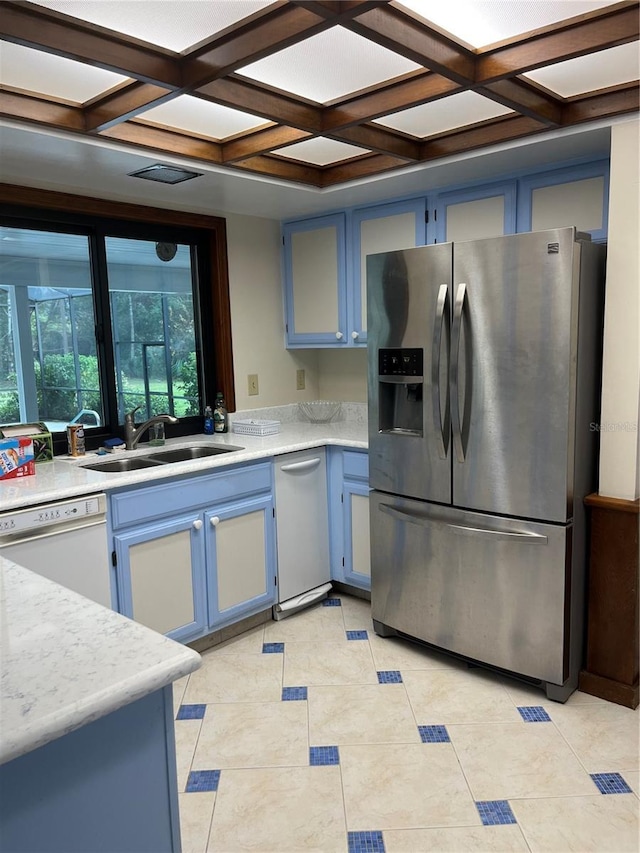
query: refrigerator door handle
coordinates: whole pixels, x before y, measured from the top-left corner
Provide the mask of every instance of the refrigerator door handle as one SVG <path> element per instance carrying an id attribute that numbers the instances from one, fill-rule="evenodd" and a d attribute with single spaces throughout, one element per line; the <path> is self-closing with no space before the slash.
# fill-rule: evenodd
<path id="1" fill-rule="evenodd" d="M 449 426 L 448 397 L 445 418 L 443 422 L 440 399 L 441 395 L 440 377 L 441 361 L 441 348 L 443 328 L 445 324 L 449 290 L 447 284 L 442 284 L 439 289 L 436 306 L 432 351 L 432 375 L 431 380 L 434 428 L 437 438 L 438 454 L 441 459 L 446 459 L 448 454 L 449 434 Z"/>
<path id="2" fill-rule="evenodd" d="M 460 350 L 462 318 L 466 294 L 466 283 L 460 283 L 457 289 L 454 306 L 452 329 L 450 375 L 451 399 L 451 416 L 453 431 L 453 444 L 455 449 L 457 461 L 461 463 L 465 462 L 465 455 L 462 432 L 462 424 L 460 408 L 459 395 Z"/>
<path id="3" fill-rule="evenodd" d="M 493 541 L 516 541 L 520 544 L 537 544 L 542 545 L 547 544 L 548 538 L 544 535 L 532 532 L 513 532 L 493 530 L 488 528 L 471 527 L 462 525 L 448 524 L 447 526 L 456 534 L 465 536 L 482 537 L 491 539 Z"/>

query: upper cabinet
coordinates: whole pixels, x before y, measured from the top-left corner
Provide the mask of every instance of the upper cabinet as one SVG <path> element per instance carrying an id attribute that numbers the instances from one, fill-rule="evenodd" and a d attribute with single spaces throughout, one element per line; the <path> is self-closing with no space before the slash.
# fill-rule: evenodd
<path id="1" fill-rule="evenodd" d="M 290 347 L 327 347 L 342 343 L 346 340 L 347 320 L 346 285 L 346 246 L 345 215 L 341 213 L 284 224 L 283 232 L 284 270 L 287 342 Z"/>
<path id="2" fill-rule="evenodd" d="M 427 196 L 396 201 L 283 224 L 283 256 L 286 320 L 286 341 L 289 348 L 313 347 L 365 347 L 367 342 L 366 257 L 371 254 L 435 243 L 479 239 L 521 232 L 573 225 L 599 241 L 606 240 L 609 184 L 609 160 L 599 160 L 531 174 L 510 176 L 502 181 L 441 190 Z"/>
<path id="3" fill-rule="evenodd" d="M 428 242 L 441 242 L 464 241 L 505 235 L 514 233 L 516 229 L 516 181 L 509 181 L 500 183 L 441 193 L 436 196 L 433 229 L 436 237 Z"/>
<path id="4" fill-rule="evenodd" d="M 609 184 L 609 161 L 602 160 L 568 168 L 539 173 L 521 178 L 518 183 L 518 231 L 535 231 L 572 225 L 581 231 L 590 233 L 593 240 L 606 241 L 607 231 Z"/>

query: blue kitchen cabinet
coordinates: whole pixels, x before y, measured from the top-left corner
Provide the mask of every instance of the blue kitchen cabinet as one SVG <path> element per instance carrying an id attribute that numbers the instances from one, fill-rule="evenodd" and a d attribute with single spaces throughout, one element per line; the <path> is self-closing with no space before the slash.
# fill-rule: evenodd
<path id="1" fill-rule="evenodd" d="M 493 237 L 516 233 L 516 195 L 517 185 L 515 180 L 510 180 L 447 191 L 438 193 L 434 199 L 433 214 L 429 224 L 429 243 L 435 243 L 462 241 Z"/>
<path id="2" fill-rule="evenodd" d="M 208 570 L 207 596 L 210 628 L 218 628 L 232 624 L 249 615 L 269 608 L 275 603 L 276 585 L 276 569 L 274 515 L 274 501 L 270 493 L 213 508 L 205 513 L 207 562 Z"/>
<path id="3" fill-rule="evenodd" d="M 363 590 L 371 590 L 370 566 L 369 516 L 368 455 L 367 451 L 348 450 L 335 447 L 330 449 L 329 462 L 330 548 L 332 579 Z"/>
<path id="4" fill-rule="evenodd" d="M 288 348 L 305 347 L 329 347 L 342 346 L 347 343 L 346 252 L 346 220 L 343 212 L 284 224 L 282 229 L 286 325 L 286 340 Z"/>
<path id="5" fill-rule="evenodd" d="M 275 602 L 276 586 L 275 528 L 271 465 L 269 461 L 128 489 L 112 494 L 110 501 L 110 525 L 112 530 L 120 612 L 178 641 L 189 642 L 267 608 Z"/>

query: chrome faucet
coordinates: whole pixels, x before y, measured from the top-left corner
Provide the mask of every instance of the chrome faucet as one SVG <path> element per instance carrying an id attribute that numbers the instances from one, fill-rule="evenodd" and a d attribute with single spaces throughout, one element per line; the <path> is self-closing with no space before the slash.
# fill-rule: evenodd
<path id="1" fill-rule="evenodd" d="M 134 415 L 142 406 L 138 406 L 125 415 L 124 431 L 125 433 L 125 445 L 127 450 L 134 450 L 145 431 L 154 424 L 159 422 L 177 424 L 179 419 L 167 414 L 161 414 L 153 417 L 146 421 L 136 428 L 134 420 Z"/>

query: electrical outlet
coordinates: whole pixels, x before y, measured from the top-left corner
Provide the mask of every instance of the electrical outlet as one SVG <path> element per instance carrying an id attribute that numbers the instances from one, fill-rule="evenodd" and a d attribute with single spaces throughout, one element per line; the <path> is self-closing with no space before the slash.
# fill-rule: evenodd
<path id="1" fill-rule="evenodd" d="M 305 385 L 305 369 L 298 369 L 296 372 L 296 390 L 304 390 L 306 386 Z"/>
<path id="2" fill-rule="evenodd" d="M 259 395 L 258 374 L 249 374 L 248 377 L 248 395 L 250 396 Z"/>

